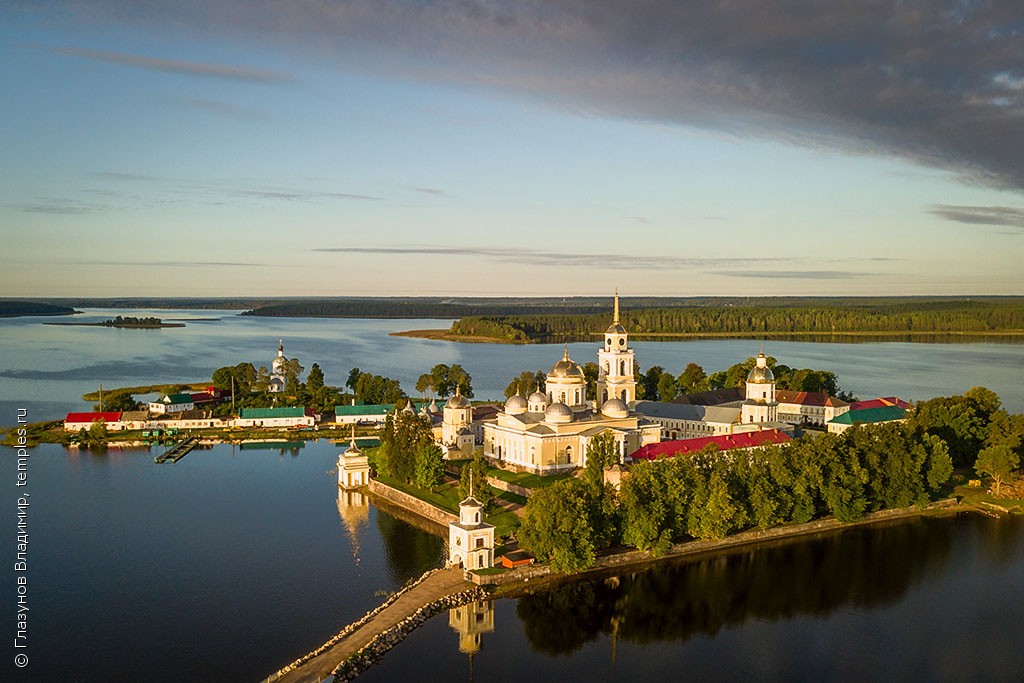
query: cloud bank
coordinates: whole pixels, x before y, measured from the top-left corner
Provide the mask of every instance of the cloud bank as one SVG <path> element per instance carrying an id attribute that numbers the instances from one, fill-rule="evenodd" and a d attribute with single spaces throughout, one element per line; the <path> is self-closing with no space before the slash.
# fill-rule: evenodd
<path id="1" fill-rule="evenodd" d="M 87 6 L 67 2 L 66 13 L 158 27 L 169 22 L 214 36 L 227 35 L 314 53 L 345 68 L 386 70 L 401 77 L 481 86 L 532 98 L 577 112 L 672 123 L 810 146 L 899 158 L 956 173 L 972 182 L 1024 191 L 1024 13 L 1018 0 L 925 0 L 838 2 L 783 0 L 772 2 L 649 0 L 524 0 L 516 3 L 493 0 L 362 0 L 282 3 L 269 0 L 183 0 L 174 4 L 143 0 L 127 3 L 100 0 Z M 90 58 L 199 75 L 273 81 L 276 76 L 263 72 L 88 51 Z"/>

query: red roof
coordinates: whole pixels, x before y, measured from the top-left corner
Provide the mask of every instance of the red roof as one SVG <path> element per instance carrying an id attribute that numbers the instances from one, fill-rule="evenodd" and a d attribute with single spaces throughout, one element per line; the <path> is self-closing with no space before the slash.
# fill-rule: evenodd
<path id="1" fill-rule="evenodd" d="M 776 402 L 783 403 L 820 407 L 840 407 L 848 404 L 841 400 L 821 392 L 813 392 L 782 390 L 777 390 L 775 393 Z"/>
<path id="2" fill-rule="evenodd" d="M 707 446 L 712 444 L 717 446 L 719 450 L 744 449 L 785 443 L 793 439 L 789 435 L 774 429 L 768 429 L 753 432 L 661 442 L 644 446 L 630 455 L 634 460 L 638 459 L 653 460 L 659 457 L 670 457 L 698 452 Z"/>
<path id="3" fill-rule="evenodd" d="M 120 422 L 123 412 L 73 412 L 66 415 L 65 423 L 90 423 L 99 420 L 106 422 Z"/>
<path id="4" fill-rule="evenodd" d="M 850 410 L 853 411 L 876 408 L 891 406 L 897 406 L 904 409 L 911 409 L 911 404 L 897 397 L 894 396 L 890 397 L 882 397 L 870 400 L 855 402 L 850 404 Z"/>

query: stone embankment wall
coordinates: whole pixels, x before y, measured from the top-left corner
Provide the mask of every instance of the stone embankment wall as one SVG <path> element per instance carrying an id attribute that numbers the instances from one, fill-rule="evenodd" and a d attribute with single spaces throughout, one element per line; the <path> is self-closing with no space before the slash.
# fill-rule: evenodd
<path id="1" fill-rule="evenodd" d="M 419 626 L 438 613 L 473 601 L 487 599 L 489 592 L 479 586 L 461 592 L 443 597 L 420 608 L 413 614 L 377 636 L 367 644 L 340 664 L 333 672 L 336 681 L 350 681 L 382 658 L 385 654 Z"/>
<path id="2" fill-rule="evenodd" d="M 458 522 L 458 516 L 448 512 L 408 494 L 386 485 L 371 477 L 368 488 L 369 492 L 436 523 L 440 524 L 446 528 L 450 522 Z"/>
<path id="3" fill-rule="evenodd" d="M 931 503 L 923 508 L 915 507 L 884 510 L 867 514 L 862 520 L 846 523 L 831 518 L 761 530 L 746 531 L 715 540 L 697 540 L 673 545 L 664 555 L 656 556 L 649 551 L 630 550 L 597 557 L 594 567 L 570 576 L 581 577 L 633 565 L 647 565 L 662 559 L 695 556 L 719 552 L 727 552 L 731 549 L 770 542 L 776 540 L 783 541 L 791 538 L 921 515 L 930 512 L 956 512 L 962 509 L 955 499 L 946 499 Z M 472 572 L 467 573 L 470 580 L 479 585 L 493 584 L 502 585 L 513 584 L 552 575 L 550 567 L 543 565 L 516 568 L 500 574 L 478 575 Z"/>
<path id="4" fill-rule="evenodd" d="M 495 477 L 487 477 L 487 483 L 494 488 L 504 491 L 509 492 L 528 498 L 532 495 L 533 491 L 532 489 L 520 486 L 512 483 L 506 482 Z"/>
<path id="5" fill-rule="evenodd" d="M 318 656 L 361 627 L 386 608 L 395 602 L 403 595 L 427 579 L 430 575 L 439 570 L 433 569 L 427 571 L 417 579 L 408 583 L 400 589 L 389 596 L 385 601 L 356 621 L 350 624 L 319 647 L 296 660 L 265 679 L 260 683 L 272 683 L 282 676 L 308 661 Z"/>

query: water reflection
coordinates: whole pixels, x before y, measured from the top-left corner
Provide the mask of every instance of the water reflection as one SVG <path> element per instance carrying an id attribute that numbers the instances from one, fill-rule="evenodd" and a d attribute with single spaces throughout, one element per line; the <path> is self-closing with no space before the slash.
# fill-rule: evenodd
<path id="1" fill-rule="evenodd" d="M 358 491 L 346 491 L 338 487 L 337 506 L 340 519 L 349 536 L 352 549 L 354 564 L 360 564 L 360 548 L 359 531 L 368 525 L 369 515 L 369 500 L 364 494 Z"/>
<path id="2" fill-rule="evenodd" d="M 444 557 L 444 540 L 439 536 L 424 533 L 420 530 L 401 521 L 384 510 L 382 506 L 378 506 L 376 516 L 377 526 L 383 542 L 387 567 L 393 581 L 398 584 L 419 576 L 424 571 L 424 567 L 439 566 Z"/>
<path id="3" fill-rule="evenodd" d="M 458 648 L 461 653 L 472 655 L 478 652 L 482 645 L 482 634 L 495 632 L 493 602 L 489 600 L 479 600 L 449 610 L 449 625 L 458 635 Z"/>
<path id="4" fill-rule="evenodd" d="M 852 529 L 836 535 L 810 541 L 805 540 L 689 563 L 662 567 L 619 578 L 574 583 L 521 598 L 516 610 L 531 648 L 540 653 L 567 656 L 604 634 L 639 644 L 670 640 L 684 642 L 697 635 L 713 636 L 723 628 L 751 620 L 774 621 L 801 615 L 825 616 L 842 607 L 872 607 L 895 602 L 915 583 L 942 570 L 949 560 L 955 526 L 925 519 L 889 527 Z"/>

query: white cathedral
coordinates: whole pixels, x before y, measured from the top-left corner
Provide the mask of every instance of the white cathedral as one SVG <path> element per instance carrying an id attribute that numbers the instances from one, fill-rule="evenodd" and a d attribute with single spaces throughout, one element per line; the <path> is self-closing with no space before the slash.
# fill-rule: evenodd
<path id="1" fill-rule="evenodd" d="M 628 334 L 619 321 L 619 300 L 615 294 L 613 322 L 606 331 L 603 346 L 598 350 L 599 370 L 596 401 L 586 400 L 586 379 L 580 366 L 569 357 L 567 348 L 546 377 L 545 392 L 535 392 L 528 397 L 516 395 L 509 398 L 494 419 L 482 422 L 483 455 L 506 469 L 546 474 L 584 467 L 590 442 L 605 431 L 612 435 L 621 459 L 644 445 L 660 442 L 660 426 L 632 410 L 636 400 L 636 383 L 634 377 L 634 351 L 628 345 Z M 464 397 L 455 396 L 444 406 L 442 445 L 450 451 L 464 450 L 472 433 L 471 411 Z"/>

